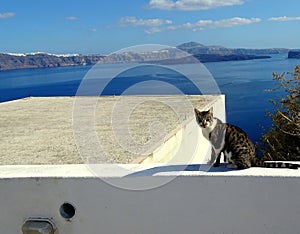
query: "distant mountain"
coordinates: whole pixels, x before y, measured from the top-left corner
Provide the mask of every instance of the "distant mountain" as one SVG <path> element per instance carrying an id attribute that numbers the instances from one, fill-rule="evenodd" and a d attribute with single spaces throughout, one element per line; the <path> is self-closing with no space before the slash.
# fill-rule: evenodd
<path id="1" fill-rule="evenodd" d="M 126 52 L 109 55 L 98 54 L 94 55 L 90 55 L 72 54 L 60 55 L 44 53 L 40 52 L 36 53 L 22 54 L 0 53 L 0 70 L 20 69 L 27 68 L 40 68 L 57 67 L 93 65 L 97 63 L 145 63 L 149 62 L 153 63 L 166 64 L 191 63 L 198 61 L 203 62 L 213 62 L 237 60 L 246 60 L 253 59 L 270 58 L 267 54 L 287 53 L 288 49 L 245 49 L 241 48 L 235 49 L 228 48 L 221 46 L 207 46 L 194 42 L 190 42 L 179 45 L 175 48 L 169 48 L 161 50 L 149 52 Z"/>
<path id="2" fill-rule="evenodd" d="M 243 54 L 197 54 L 193 56 L 203 63 L 210 62 L 232 61 L 245 60 L 262 59 L 266 59 L 271 58 L 271 56 L 265 55 L 261 55 Z"/>
<path id="3" fill-rule="evenodd" d="M 29 68 L 39 68 L 56 67 L 75 66 L 79 66 L 92 65 L 96 63 L 104 57 L 103 55 L 58 55 L 43 53 L 18 54 L 6 54 L 0 53 L 0 70 L 20 69 Z"/>
<path id="4" fill-rule="evenodd" d="M 177 48 L 187 52 L 194 55 L 201 54 L 209 54 L 230 55 L 234 54 L 241 55 L 258 55 L 273 54 L 288 53 L 289 49 L 280 48 L 260 49 L 255 49 L 235 48 L 228 48 L 221 46 L 207 46 L 200 44 L 196 42 L 188 42 L 177 46 Z"/>

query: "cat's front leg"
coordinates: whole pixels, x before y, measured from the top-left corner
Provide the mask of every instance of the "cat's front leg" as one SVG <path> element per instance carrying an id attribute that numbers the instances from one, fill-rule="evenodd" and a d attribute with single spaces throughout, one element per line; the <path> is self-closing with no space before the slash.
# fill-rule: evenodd
<path id="1" fill-rule="evenodd" d="M 212 165 L 215 167 L 219 167 L 220 163 L 221 153 L 219 153 L 217 157 L 216 162 Z"/>
<path id="2" fill-rule="evenodd" d="M 227 157 L 225 153 L 223 153 L 224 158 L 224 162 L 227 162 Z"/>
<path id="3" fill-rule="evenodd" d="M 220 159 L 216 152 L 214 148 L 212 146 L 211 153 L 211 157 L 209 163 L 211 166 L 213 163 L 214 168 L 215 167 L 219 166 L 220 160 Z"/>

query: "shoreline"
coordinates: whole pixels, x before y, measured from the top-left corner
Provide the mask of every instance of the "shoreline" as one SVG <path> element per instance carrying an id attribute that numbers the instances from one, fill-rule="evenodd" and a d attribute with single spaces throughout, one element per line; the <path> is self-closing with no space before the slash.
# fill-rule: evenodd
<path id="1" fill-rule="evenodd" d="M 81 55 L 66 57 L 58 57 L 53 55 L 41 54 L 27 56 L 19 56 L 4 54 L 0 54 L 0 72 L 33 69 L 63 68 L 72 67 L 84 67 L 93 66 L 97 64 L 101 64 L 136 63 L 142 64 L 146 63 L 163 65 L 189 64 L 198 62 L 201 63 L 220 62 L 253 60 L 262 59 L 271 59 L 273 54 L 264 55 L 238 54 L 190 54 L 186 53 L 187 56 L 177 58 L 170 55 L 172 57 L 155 58 L 149 60 L 142 56 L 137 59 L 130 56 L 123 58 L 109 58 L 103 55 Z M 288 59 L 288 53 L 280 53 L 283 54 L 287 54 Z M 33 60 L 30 62 L 26 60 Z M 137 56 L 141 56 L 138 53 Z"/>

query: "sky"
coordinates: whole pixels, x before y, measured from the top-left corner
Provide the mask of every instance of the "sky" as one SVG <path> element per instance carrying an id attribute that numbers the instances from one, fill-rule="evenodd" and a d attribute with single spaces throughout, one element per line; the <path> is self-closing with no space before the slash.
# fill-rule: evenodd
<path id="1" fill-rule="evenodd" d="M 300 0 L 129 0 L 87 0 L 83 1 L 65 0 L 0 0 L 0 53 L 22 53 L 37 52 L 58 53 L 105 54 L 114 52 L 127 47 L 145 44 L 157 44 L 173 46 L 192 41 L 207 45 L 219 45 L 232 48 L 300 48 Z"/>

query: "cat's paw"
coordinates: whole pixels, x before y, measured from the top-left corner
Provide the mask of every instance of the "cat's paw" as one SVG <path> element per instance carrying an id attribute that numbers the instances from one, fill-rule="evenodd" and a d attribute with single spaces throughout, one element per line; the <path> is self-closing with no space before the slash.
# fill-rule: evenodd
<path id="1" fill-rule="evenodd" d="M 236 166 L 238 165 L 232 164 L 231 163 L 227 165 L 227 168 L 230 169 L 237 169 L 238 167 Z"/>
<path id="2" fill-rule="evenodd" d="M 215 163 L 214 162 L 213 167 L 219 167 L 220 163 Z"/>

